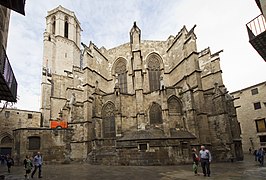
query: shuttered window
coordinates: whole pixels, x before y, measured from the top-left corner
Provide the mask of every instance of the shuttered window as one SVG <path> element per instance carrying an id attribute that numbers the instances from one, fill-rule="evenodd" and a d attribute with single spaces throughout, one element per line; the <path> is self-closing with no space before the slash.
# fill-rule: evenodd
<path id="1" fill-rule="evenodd" d="M 266 132 L 266 128 L 265 119 L 261 119 L 254 121 L 256 122 L 257 132 Z"/>
<path id="2" fill-rule="evenodd" d="M 29 150 L 39 150 L 40 148 L 40 144 L 41 146 L 40 141 L 40 137 L 37 137 L 33 136 L 35 137 L 31 137 L 27 138 L 29 139 Z"/>

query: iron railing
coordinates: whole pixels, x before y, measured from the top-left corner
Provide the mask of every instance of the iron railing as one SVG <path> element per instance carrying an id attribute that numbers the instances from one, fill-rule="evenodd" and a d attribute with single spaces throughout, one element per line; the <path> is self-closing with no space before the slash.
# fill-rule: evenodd
<path id="1" fill-rule="evenodd" d="M 17 82 L 11 66 L 5 50 L 3 46 L 2 45 L 0 52 L 0 74 L 1 78 L 0 89 L 0 100 L 5 100 L 11 102 L 16 102 L 17 92 Z"/>
<path id="2" fill-rule="evenodd" d="M 265 17 L 261 14 L 246 24 L 247 29 L 250 43 L 263 59 L 266 61 L 266 26 Z"/>
<path id="3" fill-rule="evenodd" d="M 260 146 L 266 146 L 266 142 L 260 142 Z"/>
<path id="4" fill-rule="evenodd" d="M 247 29 L 248 31 L 249 39 L 252 40 L 253 38 L 266 31 L 266 24 L 264 16 L 262 14 L 258 16 L 246 24 Z"/>

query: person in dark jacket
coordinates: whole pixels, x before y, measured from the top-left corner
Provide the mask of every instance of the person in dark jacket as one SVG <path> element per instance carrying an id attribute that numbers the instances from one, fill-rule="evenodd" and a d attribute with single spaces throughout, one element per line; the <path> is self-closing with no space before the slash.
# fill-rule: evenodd
<path id="1" fill-rule="evenodd" d="M 6 162 L 8 170 L 8 173 L 12 172 L 11 171 L 11 166 L 15 165 L 14 164 L 14 161 L 12 157 L 8 154 L 7 154 L 6 158 Z"/>
<path id="2" fill-rule="evenodd" d="M 265 152 L 263 148 L 260 148 L 257 152 L 257 154 L 258 160 L 261 166 L 264 166 L 264 160 Z"/>
<path id="3" fill-rule="evenodd" d="M 24 163 L 25 175 L 25 179 L 29 179 L 30 176 L 29 175 L 31 172 L 31 170 L 33 166 L 32 162 L 28 155 L 27 154 L 25 160 L 24 158 Z"/>

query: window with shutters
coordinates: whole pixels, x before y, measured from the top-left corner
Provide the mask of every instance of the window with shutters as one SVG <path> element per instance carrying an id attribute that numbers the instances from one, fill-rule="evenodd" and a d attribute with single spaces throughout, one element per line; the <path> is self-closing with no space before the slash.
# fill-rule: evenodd
<path id="1" fill-rule="evenodd" d="M 41 140 L 40 142 L 40 137 L 34 136 L 32 137 L 28 137 L 29 143 L 29 150 L 39 150 L 40 149 L 40 145 L 42 144 L 40 144 Z"/>
<path id="2" fill-rule="evenodd" d="M 125 93 L 127 93 L 127 75 L 126 64 L 126 60 L 121 58 L 120 58 L 115 65 L 115 72 L 117 76 L 119 88 L 120 88 L 120 92 Z"/>
<path id="3" fill-rule="evenodd" d="M 174 96 L 173 96 L 168 99 L 168 103 L 169 115 L 174 115 L 181 114 L 182 112 L 182 106 L 180 100 L 178 100 L 178 98 Z"/>
<path id="4" fill-rule="evenodd" d="M 150 120 L 150 124 L 162 124 L 162 111 L 160 105 L 156 103 L 153 103 L 150 109 L 150 114 L 149 112 Z"/>
<path id="5" fill-rule="evenodd" d="M 160 74 L 161 76 L 160 69 L 160 64 L 159 57 L 157 55 L 153 54 L 148 58 L 148 67 L 149 81 L 150 91 L 152 91 L 159 90 L 160 86 Z"/>
<path id="6" fill-rule="evenodd" d="M 112 138 L 116 136 L 115 127 L 115 107 L 113 103 L 109 102 L 103 107 L 102 113 L 103 117 L 103 137 L 106 138 Z"/>
<path id="7" fill-rule="evenodd" d="M 255 121 L 256 123 L 257 132 L 266 132 L 266 126 L 265 119 L 259 119 Z"/>

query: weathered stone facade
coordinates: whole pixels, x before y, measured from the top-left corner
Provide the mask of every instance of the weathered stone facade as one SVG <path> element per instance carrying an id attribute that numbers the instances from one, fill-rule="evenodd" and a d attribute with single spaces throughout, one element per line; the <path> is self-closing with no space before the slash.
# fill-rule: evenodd
<path id="1" fill-rule="evenodd" d="M 72 133 L 72 129 L 62 129 L 40 128 L 21 128 L 19 129 L 15 129 L 13 134 L 14 134 L 15 143 L 14 144 L 14 154 L 15 154 L 14 158 L 18 164 L 23 164 L 23 161 L 27 155 L 34 156 L 39 150 L 43 155 L 46 163 L 70 163 L 70 153 L 71 149 L 69 141 L 71 137 Z"/>
<path id="2" fill-rule="evenodd" d="M 15 139 L 13 134 L 13 130 L 15 129 L 24 128 L 39 128 L 40 126 L 41 117 L 41 113 L 39 112 L 23 110 L 14 109 L 10 109 L 6 108 L 8 109 L 2 109 L 0 113 L 0 154 L 11 154 L 15 156 L 16 156 L 20 153 L 14 152 L 14 147 Z M 27 137 L 26 139 L 22 139 L 23 141 L 27 141 Z"/>
<path id="3" fill-rule="evenodd" d="M 40 136 L 46 134 L 54 145 L 56 138 L 53 131 L 49 130 L 49 120 L 58 118 L 58 114 L 62 114 L 62 118 L 68 121 L 69 128 L 61 133 L 61 152 L 67 149 L 70 160 L 87 160 L 94 164 L 139 165 L 156 165 L 177 164 L 191 161 L 190 152 L 191 147 L 198 147 L 204 143 L 212 152 L 214 160 L 224 161 L 243 158 L 239 127 L 232 99 L 226 90 L 223 83 L 219 61 L 219 52 L 212 54 L 209 48 L 202 51 L 197 51 L 196 38 L 194 27 L 188 31 L 185 26 L 180 30 L 176 36 L 170 36 L 166 41 L 155 41 L 141 40 L 141 32 L 135 22 L 129 34 L 130 42 L 111 49 L 99 48 L 91 42 L 87 45 L 81 43 L 84 48 L 80 48 L 80 36 L 81 26 L 74 13 L 60 6 L 48 12 L 46 19 L 46 29 L 44 33 L 44 45 L 41 108 L 43 126 L 48 128 L 40 131 Z M 28 133 L 33 137 L 38 134 L 37 130 L 25 130 L 19 129 L 15 131 L 18 141 L 22 142 L 19 138 L 26 138 Z M 46 156 L 50 155 L 47 150 L 56 146 L 45 144 L 39 148 Z M 26 154 L 27 145 L 21 143 L 19 153 Z M 66 138 L 68 133 L 72 134 Z M 60 156 L 62 160 L 66 157 Z"/>
<path id="4" fill-rule="evenodd" d="M 248 153 L 251 146 L 252 150 L 257 149 L 261 147 L 266 148 L 266 110 L 265 112 L 266 104 L 266 82 L 263 82 L 237 91 L 231 93 L 235 100 L 235 105 L 240 123 L 242 134 L 241 134 L 244 152 Z"/>

